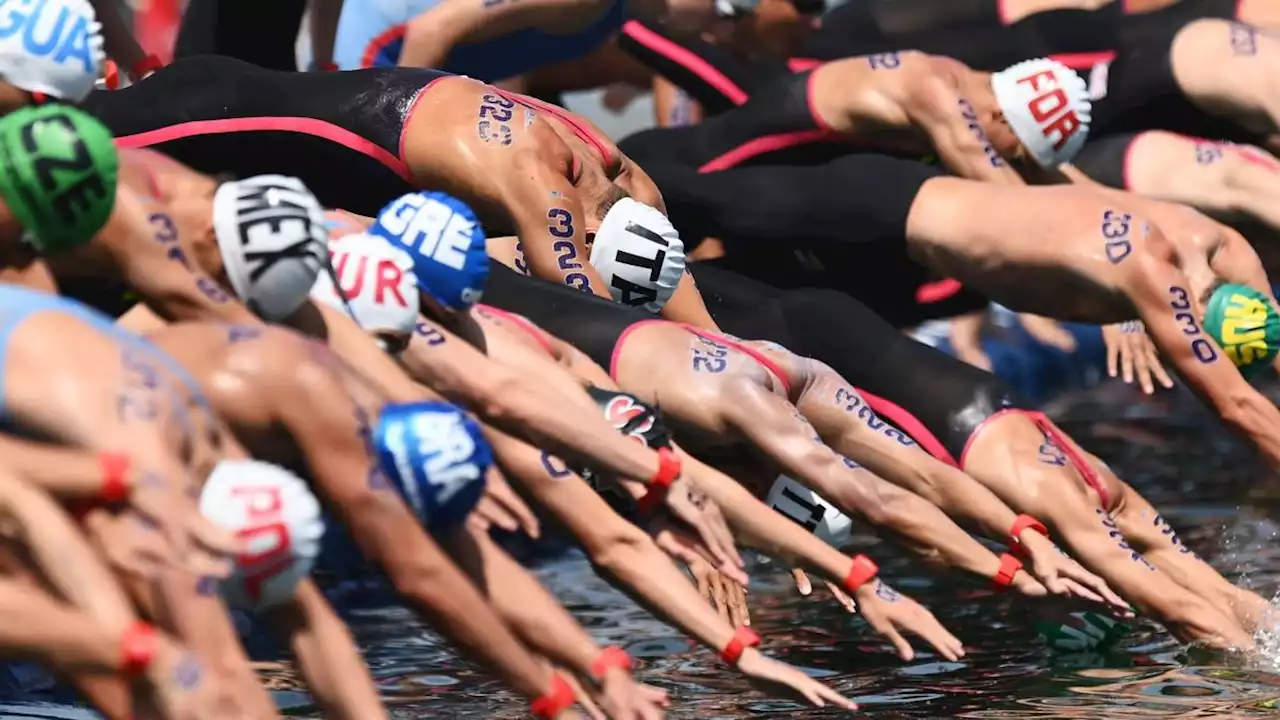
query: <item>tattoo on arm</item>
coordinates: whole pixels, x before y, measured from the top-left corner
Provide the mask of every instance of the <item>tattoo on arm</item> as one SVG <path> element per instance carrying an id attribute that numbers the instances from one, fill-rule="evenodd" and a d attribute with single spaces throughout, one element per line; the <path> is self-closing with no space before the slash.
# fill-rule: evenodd
<path id="1" fill-rule="evenodd" d="M 1224 156 L 1224 145 L 1220 142 L 1196 142 L 1194 148 L 1197 163 L 1201 165 L 1212 165 L 1222 160 Z"/>
<path id="2" fill-rule="evenodd" d="M 1181 323 L 1183 335 L 1193 338 L 1191 345 L 1193 352 L 1199 361 L 1206 364 L 1215 362 L 1218 358 L 1217 351 L 1212 342 L 1204 337 L 1198 322 L 1191 310 L 1192 306 L 1187 289 L 1172 285 L 1169 289 L 1170 297 L 1170 306 L 1174 311 L 1174 318 Z"/>
<path id="3" fill-rule="evenodd" d="M 415 335 L 424 338 L 428 346 L 436 346 L 446 343 L 446 338 L 439 330 L 424 322 L 418 322 L 415 327 Z"/>
<path id="4" fill-rule="evenodd" d="M 1095 508 L 1095 512 L 1099 517 L 1104 528 L 1108 534 L 1116 543 L 1120 549 L 1130 554 L 1130 558 L 1134 562 L 1144 565 L 1149 570 L 1154 571 L 1157 569 L 1152 565 L 1139 553 L 1131 548 L 1109 514 L 1104 510 L 1100 508 Z"/>
<path id="5" fill-rule="evenodd" d="M 979 142 L 992 167 L 999 168 L 1006 164 L 1003 158 L 994 147 L 984 129 L 978 116 L 977 112 L 969 101 L 959 97 L 958 102 L 961 114 L 971 132 Z"/>
<path id="6" fill-rule="evenodd" d="M 496 143 L 502 146 L 510 146 L 513 141 L 513 134 L 509 122 L 513 115 L 514 102 L 499 95 L 490 93 L 482 96 L 478 111 L 477 127 L 477 136 L 486 143 Z M 490 0 L 485 0 L 485 6 L 490 7 Z"/>
<path id="7" fill-rule="evenodd" d="M 868 56 L 868 64 L 872 70 L 887 69 L 891 70 L 899 68 L 901 65 L 900 53 L 896 52 L 875 54 Z"/>
<path id="8" fill-rule="evenodd" d="M 915 441 L 898 428 L 879 417 L 875 412 L 858 394 L 848 387 L 838 387 L 835 392 L 834 397 L 835 404 L 843 407 L 844 411 L 851 414 L 856 414 L 857 418 L 871 429 L 897 441 L 900 445 L 909 446 L 916 445 Z"/>
<path id="9" fill-rule="evenodd" d="M 1130 237 L 1132 221 L 1132 215 L 1117 212 L 1112 210 L 1106 210 L 1103 214 L 1101 225 L 1101 233 L 1104 238 L 1107 257 L 1112 264 L 1118 264 L 1130 255 L 1132 251 L 1132 243 Z"/>
<path id="10" fill-rule="evenodd" d="M 695 336 L 695 344 L 691 347 L 692 353 L 692 364 L 694 372 L 703 372 L 713 374 L 723 373 L 727 366 L 726 357 L 729 351 L 727 347 L 701 336 Z"/>
<path id="11" fill-rule="evenodd" d="M 1252 26 L 1240 23 L 1230 23 L 1230 43 L 1233 53 L 1238 56 L 1256 56 L 1258 52 L 1258 34 L 1256 29 Z"/>

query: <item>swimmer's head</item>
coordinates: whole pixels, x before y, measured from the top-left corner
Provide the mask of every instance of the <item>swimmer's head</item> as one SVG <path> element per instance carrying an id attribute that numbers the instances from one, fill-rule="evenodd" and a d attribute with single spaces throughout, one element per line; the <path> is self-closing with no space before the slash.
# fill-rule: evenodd
<path id="1" fill-rule="evenodd" d="M 612 297 L 622 304 L 642 307 L 654 313 L 660 312 L 674 292 L 685 270 L 685 256 L 683 244 L 677 231 L 665 215 L 654 208 L 626 196 L 611 204 L 597 230 L 590 234 L 590 251 L 589 260 L 604 281 Z"/>
<path id="2" fill-rule="evenodd" d="M 1218 344 L 1247 379 L 1273 364 L 1280 349 L 1280 316 L 1266 294 L 1242 284 L 1226 283 L 1213 287 L 1203 305 L 1205 313 L 1203 320 L 1204 329 Z"/>
<path id="3" fill-rule="evenodd" d="M 485 232 L 471 208 L 461 201 L 445 193 L 424 191 L 404 195 L 383 208 L 368 231 L 372 235 L 383 238 L 410 256 L 422 295 L 424 308 L 434 317 L 446 319 L 467 311 L 480 300 L 489 272 Z"/>
<path id="4" fill-rule="evenodd" d="M 89 94 L 102 71 L 104 62 L 103 39 L 94 9 L 88 0 L 46 0 L 42 2 L 8 3 L 4 13 L 5 27 L 9 29 L 0 39 L 0 80 L 28 94 L 37 94 L 69 102 L 79 102 Z"/>
<path id="5" fill-rule="evenodd" d="M 236 535 L 244 547 L 230 576 L 221 582 L 222 595 L 235 607 L 256 610 L 283 604 L 291 599 L 299 582 L 309 575 L 320 550 L 320 544 L 325 528 L 319 502 L 303 480 L 287 470 L 267 462 L 246 459 L 221 461 L 207 478 L 199 500 L 200 513 L 214 523 Z"/>
<path id="6" fill-rule="evenodd" d="M 246 179 L 224 182 L 216 190 L 213 202 L 213 225 L 227 279 L 241 300 L 264 319 L 278 322 L 292 315 L 306 300 L 326 260 L 328 236 L 322 206 L 299 179 L 280 175 L 258 175 Z"/>
<path id="7" fill-rule="evenodd" d="M 492 462 L 492 452 L 477 423 L 456 407 L 444 402 L 427 401 L 411 403 L 391 403 L 382 409 L 373 432 L 380 470 L 392 483 L 424 527 L 434 534 L 460 525 L 476 505 L 485 488 L 485 476 Z"/>
<path id="8" fill-rule="evenodd" d="M 23 240 L 40 253 L 54 253 L 86 243 L 105 225 L 114 208 L 118 178 L 118 156 L 110 132 L 94 118 L 70 106 L 44 106 L 22 109 L 0 118 L 0 196 L 24 229 Z"/>
<path id="9" fill-rule="evenodd" d="M 1029 156 L 1043 169 L 1051 170 L 1074 159 L 1085 143 L 1090 125 L 1092 108 L 1086 83 L 1077 73 L 1058 61 L 1042 58 L 1019 63 L 991 76 L 991 86 L 1000 114 L 1000 120 L 1005 123 Z"/>
<path id="10" fill-rule="evenodd" d="M 364 233 L 348 234 L 330 243 L 332 275 L 328 270 L 319 274 L 310 294 L 312 299 L 349 315 L 367 332 L 374 336 L 383 350 L 395 354 L 403 350 L 414 330 L 419 315 L 420 297 L 412 259 L 406 253 L 381 238 Z M 343 289 L 340 295 L 334 282 Z"/>

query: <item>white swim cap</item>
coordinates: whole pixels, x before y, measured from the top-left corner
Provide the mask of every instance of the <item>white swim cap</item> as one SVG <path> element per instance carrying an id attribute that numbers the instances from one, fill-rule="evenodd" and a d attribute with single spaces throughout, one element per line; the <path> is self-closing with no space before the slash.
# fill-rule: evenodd
<path id="1" fill-rule="evenodd" d="M 291 472 L 270 463 L 249 459 L 220 461 L 207 479 L 199 501 L 200 512 L 211 521 L 234 533 L 243 546 L 231 575 L 222 581 L 222 595 L 232 606 L 252 610 L 283 604 L 292 597 L 298 583 L 309 574 L 320 549 L 320 542 L 325 529 L 319 502 L 303 481 Z"/>
<path id="2" fill-rule="evenodd" d="M 766 502 L 770 507 L 801 525 L 827 543 L 838 548 L 847 543 L 851 535 L 852 520 L 813 491 L 785 475 L 780 475 L 768 493 Z"/>
<path id="3" fill-rule="evenodd" d="M 104 61 L 103 40 L 93 7 L 88 0 L 17 0 L 6 3 L 0 34 L 0 77 L 25 91 L 42 93 L 51 97 L 71 102 L 79 102 L 89 94 L 102 71 Z"/>
<path id="4" fill-rule="evenodd" d="M 253 310 L 267 320 L 282 320 L 298 309 L 306 299 L 324 263 L 328 237 L 321 205 L 299 179 L 278 175 L 259 175 L 242 180 L 224 182 L 216 191 L 213 206 L 213 224 L 227 275 L 238 296 Z"/>
<path id="5" fill-rule="evenodd" d="M 329 247 L 334 273 L 342 289 L 340 297 L 329 272 L 320 272 L 310 294 L 311 298 L 352 316 L 364 330 L 371 332 L 413 333 L 419 314 L 420 300 L 413 262 L 409 255 L 381 238 L 364 233 L 354 233 L 330 242 Z"/>
<path id="6" fill-rule="evenodd" d="M 659 313 L 674 292 L 685 270 L 685 256 L 682 242 L 677 231 L 665 215 L 653 207 L 624 197 L 614 204 L 606 214 L 595 236 L 589 260 L 607 284 L 614 299 L 626 305 L 643 307 L 653 313 Z"/>
<path id="7" fill-rule="evenodd" d="M 991 84 L 997 102 L 1015 134 L 1042 168 L 1051 169 L 1074 158 L 1085 144 L 1090 124 L 1092 107 L 1086 82 L 1073 70 L 1058 61 L 1043 58 L 1021 62 L 991 76 Z"/>

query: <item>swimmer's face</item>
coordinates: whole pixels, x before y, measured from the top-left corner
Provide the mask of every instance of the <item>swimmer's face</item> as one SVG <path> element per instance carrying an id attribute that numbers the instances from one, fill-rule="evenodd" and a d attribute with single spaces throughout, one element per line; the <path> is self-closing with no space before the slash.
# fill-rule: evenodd
<path id="1" fill-rule="evenodd" d="M 6 114 L 30 105 L 36 104 L 36 100 L 32 94 L 4 80 L 0 80 L 0 115 Z"/>

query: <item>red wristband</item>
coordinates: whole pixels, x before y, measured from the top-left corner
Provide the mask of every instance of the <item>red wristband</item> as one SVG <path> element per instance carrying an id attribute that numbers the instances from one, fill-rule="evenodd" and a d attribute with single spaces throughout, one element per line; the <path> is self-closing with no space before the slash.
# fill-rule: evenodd
<path id="1" fill-rule="evenodd" d="M 534 700 L 531 704 L 531 712 L 536 718 L 549 719 L 555 718 L 574 704 L 575 696 L 572 688 L 560 674 L 554 674 L 550 689 L 542 696 Z"/>
<path id="2" fill-rule="evenodd" d="M 330 72 L 339 71 L 339 67 L 336 63 L 332 62 L 327 62 L 318 66 L 319 71 Z"/>
<path id="3" fill-rule="evenodd" d="M 590 672 L 593 679 L 600 683 L 610 669 L 617 668 L 630 673 L 633 667 L 633 661 L 630 655 L 624 650 L 615 646 L 611 646 L 604 649 L 596 659 L 591 663 Z"/>
<path id="4" fill-rule="evenodd" d="M 761 641 L 760 637 L 749 628 L 743 626 L 736 629 L 730 641 L 721 652 L 721 658 L 725 663 L 736 667 L 742 655 L 748 647 L 754 647 L 759 645 Z"/>
<path id="5" fill-rule="evenodd" d="M 131 77 L 135 82 L 140 80 L 149 73 L 161 69 L 164 65 L 160 59 L 153 54 L 149 54 L 131 67 L 129 73 Z"/>
<path id="6" fill-rule="evenodd" d="M 137 621 L 125 629 L 120 642 L 120 655 L 119 668 L 121 673 L 129 677 L 136 677 L 145 672 L 157 653 L 159 645 L 158 635 L 155 629 L 149 624 L 143 621 Z"/>
<path id="7" fill-rule="evenodd" d="M 98 456 L 98 461 L 101 477 L 101 484 L 97 499 L 104 504 L 116 504 L 125 501 L 130 496 L 130 488 L 128 482 L 128 474 L 131 464 L 130 457 L 122 453 L 108 452 L 101 452 Z"/>
<path id="8" fill-rule="evenodd" d="M 853 558 L 853 564 L 843 583 L 844 589 L 850 593 L 854 593 L 878 574 L 878 566 L 869 558 L 865 555 L 860 554 Z"/>
<path id="9" fill-rule="evenodd" d="M 992 580 L 993 587 L 998 590 L 1002 591 L 1008 589 L 1012 584 L 1017 573 L 1023 569 L 1023 562 L 1011 554 L 1005 553 L 1000 556 L 1000 565 L 997 573 Z"/>
<path id="10" fill-rule="evenodd" d="M 1030 515 L 1022 514 L 1016 518 L 1009 532 L 1009 547 L 1012 552 L 1022 557 L 1026 557 L 1026 550 L 1019 538 L 1020 533 L 1028 529 L 1034 530 L 1045 537 L 1049 537 L 1049 532 L 1045 525 Z"/>
<path id="11" fill-rule="evenodd" d="M 113 60 L 105 60 L 104 67 L 103 79 L 105 87 L 110 90 L 117 90 L 120 86 L 120 82 L 118 66 Z"/>
<path id="12" fill-rule="evenodd" d="M 650 482 L 647 493 L 638 500 L 639 511 L 642 516 L 649 516 L 664 502 L 670 486 L 682 475 L 682 463 L 678 455 L 668 448 L 658 448 L 659 466 Z"/>

